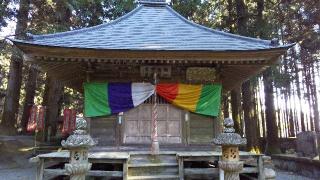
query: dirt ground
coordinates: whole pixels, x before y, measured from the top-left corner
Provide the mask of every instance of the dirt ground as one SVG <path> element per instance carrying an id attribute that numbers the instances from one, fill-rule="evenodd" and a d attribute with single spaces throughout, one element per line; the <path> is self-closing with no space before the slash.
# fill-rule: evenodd
<path id="1" fill-rule="evenodd" d="M 36 169 L 36 165 L 32 163 L 29 163 L 29 158 L 32 157 L 33 151 L 32 152 L 33 141 L 33 137 L 23 136 L 13 136 L 15 137 L 7 136 L 0 136 L 0 180 L 35 180 Z M 277 170 L 277 180 L 312 180 L 312 179 L 294 174 L 293 172 L 289 172 Z"/>

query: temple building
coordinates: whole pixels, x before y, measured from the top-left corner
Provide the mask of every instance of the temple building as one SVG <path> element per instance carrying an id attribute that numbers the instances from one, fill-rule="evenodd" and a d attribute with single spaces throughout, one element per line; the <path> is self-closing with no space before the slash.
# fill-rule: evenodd
<path id="1" fill-rule="evenodd" d="M 90 125 L 90 134 L 99 141 L 98 146 L 119 148 L 122 150 L 149 149 L 153 138 L 154 124 L 152 120 L 156 115 L 157 136 L 160 146 L 160 151 L 192 150 L 197 149 L 208 150 L 212 149 L 212 139 L 221 133 L 222 121 L 219 117 L 220 99 L 222 93 L 237 87 L 251 77 L 258 74 L 271 65 L 276 63 L 281 55 L 285 53 L 292 45 L 280 45 L 275 41 L 246 37 L 208 28 L 190 21 L 179 14 L 163 1 L 147 1 L 140 1 L 138 6 L 131 12 L 111 22 L 87 28 L 65 32 L 45 35 L 29 35 L 27 40 L 12 39 L 13 44 L 23 52 L 25 61 L 36 64 L 51 77 L 55 77 L 66 86 L 85 93 L 85 114 Z M 128 92 L 132 95 L 132 101 L 126 96 L 120 94 Z M 106 93 L 94 90 L 100 88 L 106 88 Z M 156 104 L 156 114 L 154 114 L 154 104 Z M 100 101 L 105 97 L 105 103 Z M 154 91 L 158 94 L 155 98 Z"/>

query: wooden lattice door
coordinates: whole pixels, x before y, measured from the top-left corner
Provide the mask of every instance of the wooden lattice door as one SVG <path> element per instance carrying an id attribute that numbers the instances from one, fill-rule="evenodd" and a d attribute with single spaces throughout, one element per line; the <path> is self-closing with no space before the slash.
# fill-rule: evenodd
<path id="1" fill-rule="evenodd" d="M 128 144 L 147 144 L 151 143 L 151 123 L 152 107 L 152 103 L 145 103 L 125 113 L 124 114 L 124 125 L 122 129 L 123 133 L 122 134 L 123 139 L 123 143 Z M 158 139 L 161 145 L 162 144 L 182 143 L 182 124 L 181 126 L 182 118 L 182 111 L 179 109 L 169 104 L 162 103 L 158 105 Z"/>

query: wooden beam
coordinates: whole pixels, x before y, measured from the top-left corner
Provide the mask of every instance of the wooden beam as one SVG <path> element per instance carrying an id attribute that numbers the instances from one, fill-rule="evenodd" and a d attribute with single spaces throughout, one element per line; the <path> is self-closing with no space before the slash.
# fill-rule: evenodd
<path id="1" fill-rule="evenodd" d="M 240 61 L 252 59 L 261 60 L 269 60 L 274 57 L 277 57 L 281 55 L 286 52 L 286 48 L 271 49 L 263 50 L 241 51 L 162 51 L 142 50 L 138 51 L 132 50 L 109 50 L 91 49 L 69 48 L 56 47 L 42 46 L 33 45 L 16 42 L 15 41 L 15 45 L 28 55 L 35 56 L 52 56 L 64 58 L 67 57 L 71 57 L 79 59 L 87 58 L 94 59 L 122 59 L 126 60 L 131 59 L 147 60 L 151 60 L 156 59 L 169 61 L 176 60 L 188 60 L 186 61 L 195 60 L 207 61 L 214 60 L 218 60 L 220 61 L 225 60 Z"/>
<path id="2" fill-rule="evenodd" d="M 123 177 L 123 172 L 121 171 L 110 171 L 94 170 L 90 170 L 87 174 L 87 176 L 102 177 Z M 68 175 L 65 169 L 43 169 L 44 173 L 48 175 L 53 176 Z"/>

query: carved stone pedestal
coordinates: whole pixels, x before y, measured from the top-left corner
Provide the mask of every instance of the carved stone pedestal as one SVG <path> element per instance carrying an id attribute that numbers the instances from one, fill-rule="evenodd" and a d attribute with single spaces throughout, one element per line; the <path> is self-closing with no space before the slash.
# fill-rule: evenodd
<path id="1" fill-rule="evenodd" d="M 219 168 L 221 168 L 224 172 L 224 178 L 227 180 L 239 180 L 239 173 L 243 168 L 243 162 L 239 161 L 219 161 Z"/>
<path id="2" fill-rule="evenodd" d="M 84 164 L 76 163 L 71 163 L 69 164 L 65 164 L 65 169 L 68 174 L 70 174 L 70 179 L 73 180 L 85 180 L 85 176 L 87 172 L 91 169 L 91 163 Z"/>
<path id="3" fill-rule="evenodd" d="M 86 130 L 87 128 L 87 124 L 85 119 L 81 118 L 77 118 L 76 123 L 76 129 L 73 133 L 73 134 L 68 137 L 66 141 L 61 142 L 62 146 L 70 150 L 70 162 L 67 164 L 65 164 L 65 168 L 66 172 L 70 175 L 70 179 L 73 180 L 85 180 L 85 177 L 87 173 L 91 168 L 92 164 L 88 162 L 88 151 L 89 147 L 93 146 L 96 144 Z"/>
<path id="4" fill-rule="evenodd" d="M 265 179 L 268 180 L 275 180 L 276 178 L 276 173 L 273 169 L 267 168 L 265 168 L 264 171 L 265 175 Z"/>

